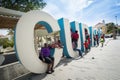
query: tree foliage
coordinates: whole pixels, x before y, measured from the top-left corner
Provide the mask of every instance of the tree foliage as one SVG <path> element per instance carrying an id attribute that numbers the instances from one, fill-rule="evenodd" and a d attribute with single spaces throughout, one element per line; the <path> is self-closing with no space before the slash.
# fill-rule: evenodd
<path id="1" fill-rule="evenodd" d="M 117 29 L 116 25 L 115 24 L 111 22 L 112 23 L 108 23 L 106 24 L 107 28 L 107 33 L 112 33 L 114 28 Z"/>
<path id="2" fill-rule="evenodd" d="M 4 7 L 9 9 L 18 10 L 24 12 L 26 12 L 32 10 L 39 9 L 43 9 L 46 5 L 46 3 L 42 0 L 0 0 L 0 7 Z"/>
<path id="3" fill-rule="evenodd" d="M 4 38 L 0 38 L 0 46 L 3 46 L 3 48 L 9 47 L 13 47 L 14 45 L 14 30 L 10 29 L 9 28 L 7 36 L 8 35 L 10 35 L 10 39 L 6 38 L 8 37 Z"/>
<path id="4" fill-rule="evenodd" d="M 11 40 L 10 40 L 7 38 L 0 38 L 0 46 L 3 46 L 3 48 L 9 47 L 13 47 L 14 45 L 14 39 L 13 41 L 14 37 L 13 36 Z"/>
<path id="5" fill-rule="evenodd" d="M 8 32 L 7 36 L 8 35 L 14 35 L 14 30 L 13 29 L 9 29 Z"/>

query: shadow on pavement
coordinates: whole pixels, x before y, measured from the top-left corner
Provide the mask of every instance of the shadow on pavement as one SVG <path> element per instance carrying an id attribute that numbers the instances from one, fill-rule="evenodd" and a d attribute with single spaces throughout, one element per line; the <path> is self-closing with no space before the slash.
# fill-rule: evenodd
<path id="1" fill-rule="evenodd" d="M 32 73 L 31 78 L 30 76 L 29 80 L 33 80 L 32 79 L 34 76 L 34 80 L 37 80 L 39 77 L 40 80 L 44 79 L 47 75 L 46 73 L 38 74 L 36 74 Z"/>
<path id="2" fill-rule="evenodd" d="M 73 62 L 71 61 L 75 59 L 73 58 L 62 58 L 59 63 L 55 66 L 55 68 L 61 66 L 61 65 L 66 66 L 69 64 L 67 63 Z"/>

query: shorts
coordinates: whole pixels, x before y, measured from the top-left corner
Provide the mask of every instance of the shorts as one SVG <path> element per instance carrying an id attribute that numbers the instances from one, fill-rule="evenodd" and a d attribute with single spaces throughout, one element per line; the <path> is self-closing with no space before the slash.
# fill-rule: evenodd
<path id="1" fill-rule="evenodd" d="M 49 57 L 44 57 L 45 61 L 44 62 L 48 64 L 50 64 L 54 61 L 54 57 L 48 56 Z M 43 61 L 43 60 L 40 56 L 39 58 Z"/>

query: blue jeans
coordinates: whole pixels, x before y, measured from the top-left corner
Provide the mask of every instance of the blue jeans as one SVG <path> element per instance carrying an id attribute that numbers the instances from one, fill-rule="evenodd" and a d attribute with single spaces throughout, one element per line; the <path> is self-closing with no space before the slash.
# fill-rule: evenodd
<path id="1" fill-rule="evenodd" d="M 79 49 L 74 48 L 74 49 L 72 50 L 77 51 L 79 52 L 79 56 L 83 57 L 82 54 L 81 50 Z"/>
<path id="2" fill-rule="evenodd" d="M 78 44 L 78 40 L 73 39 L 72 42 L 74 42 L 77 48 Z"/>

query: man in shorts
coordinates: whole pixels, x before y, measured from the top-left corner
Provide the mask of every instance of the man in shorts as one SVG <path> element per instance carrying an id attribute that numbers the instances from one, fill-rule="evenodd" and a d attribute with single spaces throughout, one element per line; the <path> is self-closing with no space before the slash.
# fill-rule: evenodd
<path id="1" fill-rule="evenodd" d="M 50 74 L 55 71 L 53 70 L 54 62 L 54 57 L 50 56 L 50 46 L 49 48 L 46 42 L 44 45 L 45 46 L 41 48 L 41 50 L 39 54 L 39 58 L 44 62 L 48 64 L 48 67 L 46 73 Z"/>

